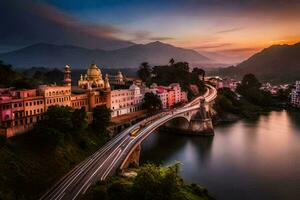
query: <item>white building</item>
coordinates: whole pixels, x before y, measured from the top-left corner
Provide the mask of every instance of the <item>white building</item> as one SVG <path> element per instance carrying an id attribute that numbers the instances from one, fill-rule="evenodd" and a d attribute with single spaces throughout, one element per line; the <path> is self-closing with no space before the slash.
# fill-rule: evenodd
<path id="1" fill-rule="evenodd" d="M 292 90 L 291 95 L 291 104 L 296 107 L 300 107 L 300 81 L 296 81 L 295 85 L 295 89 Z"/>
<path id="2" fill-rule="evenodd" d="M 240 81 L 234 80 L 236 79 L 228 78 L 223 78 L 223 88 L 228 88 L 232 91 L 235 91 L 237 87 L 238 84 L 240 84 Z"/>
<path id="3" fill-rule="evenodd" d="M 141 110 L 141 106 L 143 98 L 143 96 L 140 91 L 140 88 L 134 84 L 132 84 L 129 89 L 126 89 L 112 90 L 111 93 L 110 105 L 109 106 L 112 111 L 112 112 L 111 116 L 114 117 L 127 114 Z"/>
<path id="4" fill-rule="evenodd" d="M 125 85 L 125 78 L 121 72 L 122 71 L 117 71 L 119 72 L 115 75 L 108 75 L 109 77 L 110 84 L 115 85 Z"/>

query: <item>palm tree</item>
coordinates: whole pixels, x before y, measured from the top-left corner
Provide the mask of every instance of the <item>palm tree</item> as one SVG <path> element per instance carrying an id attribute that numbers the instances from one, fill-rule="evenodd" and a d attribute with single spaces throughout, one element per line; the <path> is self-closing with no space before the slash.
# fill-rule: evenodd
<path id="1" fill-rule="evenodd" d="M 138 70 L 138 75 L 141 80 L 145 82 L 149 81 L 151 78 L 152 69 L 151 68 L 147 62 L 143 62 L 143 64 L 142 62 Z"/>

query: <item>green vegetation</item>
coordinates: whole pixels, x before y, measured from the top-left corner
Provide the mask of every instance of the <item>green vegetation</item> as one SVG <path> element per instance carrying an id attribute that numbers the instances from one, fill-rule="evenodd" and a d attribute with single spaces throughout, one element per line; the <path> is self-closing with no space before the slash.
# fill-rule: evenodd
<path id="1" fill-rule="evenodd" d="M 56 68 L 51 70 L 43 69 L 34 69 L 36 68 L 30 70 L 34 71 L 32 72 L 32 76 L 26 76 L 32 79 L 37 81 L 40 84 L 48 84 L 52 83 L 61 84 L 63 81 L 64 74 L 63 73 L 61 70 L 57 69 Z M 25 74 L 30 74 L 29 70 L 22 72 Z"/>
<path id="2" fill-rule="evenodd" d="M 161 167 L 156 165 L 150 164 L 146 164 L 137 169 L 133 169 L 137 172 L 137 176 L 133 177 L 127 177 L 127 178 L 117 175 L 103 182 L 99 182 L 89 190 L 87 194 L 82 199 L 89 200 L 99 199 L 108 200 L 128 199 L 133 200 L 208 200 L 213 198 L 209 196 L 207 190 L 201 186 L 195 184 L 187 185 L 178 174 L 179 170 L 179 164 L 167 167 Z"/>
<path id="3" fill-rule="evenodd" d="M 151 76 L 152 70 L 148 63 L 147 62 L 143 62 L 139 68 L 138 73 L 137 71 L 139 78 L 140 76 L 141 80 L 145 82 L 147 86 L 148 85 L 149 86 L 151 82 Z"/>
<path id="4" fill-rule="evenodd" d="M 228 88 L 224 88 L 218 89 L 218 98 L 217 96 L 215 107 L 218 113 L 221 118 L 225 118 L 226 114 L 231 113 L 243 117 L 254 117 L 258 116 L 262 112 L 267 110 L 273 105 L 273 101 L 270 93 L 260 90 L 261 84 L 256 77 L 252 74 L 248 74 L 244 76 L 244 77 L 241 83 L 236 90 L 240 97 L 238 98 L 237 94 L 233 92 Z"/>
<path id="5" fill-rule="evenodd" d="M 157 97 L 159 96 L 151 92 L 149 93 L 145 93 L 143 101 L 143 105 L 142 105 L 144 109 L 148 110 L 150 112 L 154 112 L 158 110 L 162 109 L 162 103 L 159 97 Z"/>
<path id="6" fill-rule="evenodd" d="M 157 83 L 158 85 L 162 85 L 167 86 L 172 83 L 179 83 L 181 87 L 184 91 L 188 92 L 188 97 L 191 98 L 197 95 L 191 89 L 191 85 L 196 85 L 198 89 L 198 93 L 202 94 L 205 90 L 205 86 L 203 80 L 205 74 L 204 70 L 198 68 L 194 68 L 191 73 L 188 62 L 175 62 L 174 59 L 171 59 L 168 65 L 157 66 L 151 67 L 146 63 L 142 63 L 141 67 L 139 68 L 138 73 L 139 77 L 144 81 L 145 81 L 148 86 L 153 83 Z"/>
<path id="7" fill-rule="evenodd" d="M 238 99 L 237 95 L 228 88 L 220 88 L 222 89 L 218 89 L 218 96 L 216 100 L 215 106 L 216 112 L 217 110 L 218 115 L 222 120 L 227 121 L 227 120 L 231 121 L 231 119 L 227 119 L 228 115 L 229 114 L 233 114 L 237 116 L 232 119 L 233 120 L 234 120 L 240 117 L 245 117 L 249 118 L 250 117 L 256 117 L 263 109 L 259 106 L 253 104 L 248 101 L 244 98 L 242 98 Z"/>
<path id="8" fill-rule="evenodd" d="M 44 68 L 34 68 L 26 70 L 22 72 L 18 72 L 14 70 L 13 69 L 11 65 L 7 64 L 4 64 L 1 60 L 0 63 L 0 87 L 15 87 L 19 89 L 25 89 L 36 88 L 38 85 L 43 84 L 62 83 L 63 79 L 63 72 L 57 69 L 49 70 L 48 70 Z"/>
<path id="9" fill-rule="evenodd" d="M 108 140 L 108 136 L 105 131 L 95 130 L 91 127 L 87 126 L 83 109 L 73 111 L 68 107 L 53 106 L 49 107 L 42 120 L 37 124 L 33 130 L 27 133 L 7 139 L 1 138 L 0 153 L 0 199 L 10 200 L 19 199 L 37 199 L 43 194 L 56 182 L 74 166 L 97 150 Z"/>
<path id="10" fill-rule="evenodd" d="M 111 119 L 111 110 L 109 109 L 105 106 L 97 106 L 93 111 L 93 121 L 92 125 L 95 131 L 99 131 L 97 132 L 101 133 L 106 130 L 108 126 Z"/>
<path id="11" fill-rule="evenodd" d="M 266 92 L 262 90 L 260 90 L 261 84 L 255 76 L 256 75 L 250 74 L 246 74 L 243 78 L 242 83 L 238 85 L 236 91 L 241 95 L 247 100 L 255 105 L 262 106 L 266 106 L 270 105 L 272 100 L 271 95 L 269 92 Z"/>

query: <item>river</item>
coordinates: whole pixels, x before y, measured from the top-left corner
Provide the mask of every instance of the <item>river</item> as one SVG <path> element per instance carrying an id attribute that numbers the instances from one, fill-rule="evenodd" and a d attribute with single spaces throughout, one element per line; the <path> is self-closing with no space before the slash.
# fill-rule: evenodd
<path id="1" fill-rule="evenodd" d="M 178 161 L 182 163 L 180 175 L 189 183 L 197 183 L 207 187 L 210 194 L 217 199 L 244 200 L 288 200 L 300 199 L 300 113 L 283 111 L 275 111 L 261 116 L 255 120 L 241 120 L 230 124 L 222 125 L 215 127 L 215 136 L 211 138 L 184 135 L 161 132 L 157 132 L 153 134 L 142 143 L 141 159 L 141 163 L 149 162 L 156 163 L 160 163 L 165 166 Z"/>

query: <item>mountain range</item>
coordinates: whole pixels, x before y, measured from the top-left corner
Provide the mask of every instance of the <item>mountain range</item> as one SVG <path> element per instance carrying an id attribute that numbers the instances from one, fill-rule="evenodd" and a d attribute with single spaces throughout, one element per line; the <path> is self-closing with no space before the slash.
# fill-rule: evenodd
<path id="1" fill-rule="evenodd" d="M 246 73 L 252 73 L 256 75 L 261 81 L 267 81 L 275 83 L 292 82 L 296 80 L 300 80 L 300 42 L 293 45 L 274 45 L 264 49 L 262 51 L 255 54 L 248 59 L 237 65 L 217 70 L 212 73 L 218 75 L 234 77 L 240 80 Z"/>
<path id="2" fill-rule="evenodd" d="M 91 49 L 70 45 L 56 45 L 45 43 L 40 43 L 6 53 L 0 54 L 0 60 L 10 64 L 17 68 L 43 67 L 54 68 L 61 68 L 65 65 L 68 64 L 75 68 L 84 68 L 92 62 L 94 62 L 106 68 L 136 68 L 143 62 L 147 62 L 154 65 L 169 63 L 170 58 L 173 58 L 178 61 L 186 61 L 193 65 L 204 63 L 210 63 L 213 61 L 193 50 L 181 48 L 157 41 L 147 44 L 135 44 L 128 47 L 113 50 Z"/>

